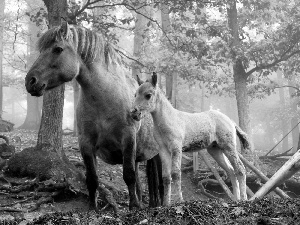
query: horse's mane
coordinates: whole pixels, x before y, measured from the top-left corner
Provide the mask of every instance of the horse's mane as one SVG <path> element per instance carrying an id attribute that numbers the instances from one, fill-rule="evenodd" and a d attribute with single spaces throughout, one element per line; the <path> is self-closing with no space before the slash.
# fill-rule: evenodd
<path id="1" fill-rule="evenodd" d="M 50 29 L 42 35 L 37 44 L 37 48 L 42 51 L 52 46 L 55 42 L 60 41 L 67 41 L 81 57 L 82 61 L 86 64 L 92 63 L 96 59 L 104 60 L 102 61 L 107 65 L 114 63 L 120 63 L 120 56 L 117 52 L 116 47 L 111 44 L 107 41 L 106 41 L 102 35 L 86 28 L 78 26 L 69 25 L 70 32 L 67 33 L 65 38 L 60 31 L 60 27 L 55 27 Z"/>

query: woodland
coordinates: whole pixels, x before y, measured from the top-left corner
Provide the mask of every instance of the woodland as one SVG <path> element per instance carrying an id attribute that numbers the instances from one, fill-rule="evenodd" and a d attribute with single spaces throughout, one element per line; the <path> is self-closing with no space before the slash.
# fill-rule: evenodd
<path id="1" fill-rule="evenodd" d="M 0 0 L 0 138 L 4 140 L 0 145 L 0 224 L 25 224 L 299 224 L 300 195 L 299 160 L 300 139 L 299 128 L 299 109 L 300 83 L 298 74 L 300 49 L 300 2 L 293 0 L 95 0 Z M 103 190 L 98 199 L 102 208 L 100 213 L 88 210 L 87 192 L 83 180 L 84 167 L 78 146 L 75 112 L 80 87 L 75 80 L 45 93 L 43 97 L 34 97 L 26 92 L 24 78 L 39 54 L 36 45 L 37 41 L 48 28 L 60 25 L 62 21 L 87 28 L 100 33 L 118 49 L 125 72 L 135 78 L 137 74 L 144 80 L 150 77 L 154 70 L 159 76 L 158 84 L 175 108 L 188 112 L 200 112 L 212 109 L 219 110 L 236 122 L 252 141 L 252 152 L 245 152 L 241 147 L 240 154 L 247 169 L 247 184 L 252 191 L 265 190 L 256 201 L 232 202 L 223 185 L 218 183 L 222 180 L 232 189 L 224 173 L 204 152 L 197 156 L 196 172 L 192 154 L 184 154 L 182 163 L 184 203 L 171 206 L 128 211 L 128 190 L 122 178 L 122 165 L 110 165 L 98 160 L 98 173 Z M 145 165 L 141 165 L 141 177 L 144 188 L 144 202 L 148 205 L 145 171 Z M 278 175 L 276 183 L 266 189 L 265 183 L 273 176 Z"/>

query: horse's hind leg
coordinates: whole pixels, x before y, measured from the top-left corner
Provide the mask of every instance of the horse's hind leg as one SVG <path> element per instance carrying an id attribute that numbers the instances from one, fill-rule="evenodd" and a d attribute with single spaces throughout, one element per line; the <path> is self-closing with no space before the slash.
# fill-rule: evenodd
<path id="1" fill-rule="evenodd" d="M 231 145 L 228 145 L 222 149 L 224 153 L 231 163 L 235 171 L 235 174 L 237 178 L 239 183 L 240 193 L 240 199 L 243 200 L 247 200 L 246 185 L 246 170 L 238 155 L 238 153 L 235 145 L 229 146 Z"/>
<path id="2" fill-rule="evenodd" d="M 182 157 L 181 146 L 177 147 L 176 146 L 173 150 L 172 148 L 172 171 L 171 173 L 172 177 L 172 181 L 174 185 L 174 201 L 175 203 L 179 202 L 183 202 L 183 198 L 181 188 L 181 161 Z"/>
<path id="3" fill-rule="evenodd" d="M 96 210 L 97 210 L 97 199 L 98 195 L 97 193 L 97 189 L 99 185 L 98 181 L 98 177 L 96 171 L 96 163 L 97 163 L 95 154 L 93 153 L 93 149 L 91 146 L 83 145 L 84 146 L 80 146 L 80 148 L 83 159 L 86 169 L 86 183 L 89 194 L 90 203 L 90 207 Z"/>
<path id="4" fill-rule="evenodd" d="M 233 194 L 237 201 L 238 200 L 240 199 L 240 192 L 239 185 L 234 169 L 230 163 L 227 157 L 226 157 L 221 149 L 216 147 L 212 147 L 214 148 L 208 148 L 207 151 L 215 160 L 217 162 L 219 166 L 225 170 L 231 181 L 231 182 L 233 189 Z"/>

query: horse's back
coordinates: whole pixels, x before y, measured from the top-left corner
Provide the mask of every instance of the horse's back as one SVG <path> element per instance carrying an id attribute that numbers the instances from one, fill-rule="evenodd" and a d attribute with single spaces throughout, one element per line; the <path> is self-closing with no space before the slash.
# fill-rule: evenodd
<path id="1" fill-rule="evenodd" d="M 216 110 L 211 110 L 198 113 L 183 113 L 181 117 L 184 118 L 185 126 L 184 149 L 191 151 L 196 151 L 200 149 L 206 148 L 211 145 L 217 143 L 222 142 L 224 138 L 229 134 L 232 134 L 232 131 L 234 131 L 234 123 L 224 114 Z"/>

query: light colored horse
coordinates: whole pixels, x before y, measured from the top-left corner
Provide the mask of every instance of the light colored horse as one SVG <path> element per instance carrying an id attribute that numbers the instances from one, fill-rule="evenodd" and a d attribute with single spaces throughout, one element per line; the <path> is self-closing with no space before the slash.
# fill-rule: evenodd
<path id="1" fill-rule="evenodd" d="M 171 177 L 174 184 L 175 191 L 174 198 L 174 202 L 182 202 L 183 200 L 181 189 L 181 164 L 182 152 L 194 151 L 198 151 L 206 148 L 208 152 L 227 173 L 230 177 L 233 188 L 233 194 L 237 200 L 247 200 L 246 187 L 246 177 L 245 168 L 238 155 L 236 137 L 236 133 L 245 148 L 249 148 L 250 146 L 247 136 L 230 118 L 218 111 L 214 110 L 198 113 L 189 113 L 177 110 L 173 107 L 164 94 L 157 85 L 157 76 L 154 72 L 151 80 L 142 84 L 141 80 L 137 80 L 141 86 L 136 91 L 135 101 L 133 105 L 132 116 L 135 120 L 139 121 L 147 112 L 151 113 L 154 123 L 154 136 L 160 147 L 160 156 L 162 161 L 163 171 L 164 196 L 163 205 L 170 205 L 171 195 Z"/>

